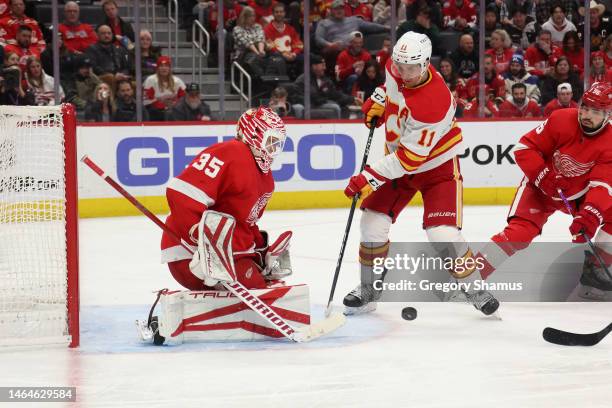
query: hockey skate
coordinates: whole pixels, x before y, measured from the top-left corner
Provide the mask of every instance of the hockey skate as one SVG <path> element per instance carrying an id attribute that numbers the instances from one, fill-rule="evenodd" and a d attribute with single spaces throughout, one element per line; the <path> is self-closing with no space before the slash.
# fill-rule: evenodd
<path id="1" fill-rule="evenodd" d="M 579 289 L 578 295 L 582 298 L 590 300 L 601 301 L 610 300 L 612 297 L 612 283 L 602 267 L 600 266 L 593 253 L 589 251 L 585 251 L 585 258 L 583 266 L 583 272 L 580 278 L 581 287 Z"/>
<path id="2" fill-rule="evenodd" d="M 372 285 L 360 283 L 357 287 L 350 292 L 344 297 L 343 302 L 345 306 L 344 315 L 356 315 L 368 313 L 377 309 L 377 300 L 381 298 L 382 291 L 375 290 Z"/>

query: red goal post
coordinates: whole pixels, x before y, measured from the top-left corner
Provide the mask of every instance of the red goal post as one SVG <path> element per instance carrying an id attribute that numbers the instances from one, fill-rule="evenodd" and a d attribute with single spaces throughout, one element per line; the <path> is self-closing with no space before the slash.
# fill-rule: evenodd
<path id="1" fill-rule="evenodd" d="M 73 347 L 79 346 L 78 221 L 76 150 L 76 119 L 74 107 L 68 103 L 57 106 L 0 106 L 0 346 L 12 346 L 66 343 Z"/>

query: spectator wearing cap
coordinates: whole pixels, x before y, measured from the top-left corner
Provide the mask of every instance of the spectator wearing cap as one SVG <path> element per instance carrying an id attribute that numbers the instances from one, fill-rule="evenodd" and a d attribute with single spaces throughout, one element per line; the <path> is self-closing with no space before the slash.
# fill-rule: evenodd
<path id="1" fill-rule="evenodd" d="M 107 82 L 113 89 L 116 81 L 130 78 L 129 56 L 126 49 L 113 43 L 113 36 L 111 28 L 106 25 L 99 25 L 97 29 L 98 42 L 90 46 L 86 51 L 87 56 L 91 59 L 93 66 L 94 73 L 99 76 L 102 81 Z"/>
<path id="2" fill-rule="evenodd" d="M 294 78 L 301 73 L 303 66 L 303 50 L 304 46 L 297 31 L 290 25 L 285 22 L 286 11 L 284 3 L 276 3 L 273 8 L 273 21 L 265 27 L 264 32 L 267 50 L 271 53 L 276 53 L 282 57 L 293 75 L 290 75 Z"/>
<path id="3" fill-rule="evenodd" d="M 590 48 L 592 51 L 599 50 L 606 38 L 612 31 L 612 25 L 610 13 L 606 13 L 606 7 L 594 0 L 591 0 L 589 7 L 590 31 L 590 39 L 591 43 Z M 578 26 L 578 32 L 581 40 L 579 41 L 583 42 L 584 32 L 584 22 L 581 22 Z M 584 16 L 584 8 L 580 8 L 579 13 Z"/>
<path id="4" fill-rule="evenodd" d="M 441 54 L 439 46 L 440 44 L 440 35 L 438 26 L 432 23 L 431 16 L 431 9 L 428 7 L 423 7 L 418 11 L 414 20 L 408 20 L 399 25 L 396 35 L 398 39 L 407 32 L 412 31 L 427 35 L 432 43 L 432 54 L 437 55 Z"/>
<path id="5" fill-rule="evenodd" d="M 161 49 L 153 44 L 152 35 L 148 30 L 141 30 L 139 36 L 141 52 L 141 72 L 143 77 L 146 77 L 155 73 L 156 63 L 157 59 L 161 56 Z M 135 69 L 136 65 L 135 48 L 129 51 L 129 56 L 131 72 L 132 76 L 135 77 Z"/>
<path id="6" fill-rule="evenodd" d="M 510 62 L 514 53 L 511 40 L 507 32 L 502 29 L 498 29 L 491 34 L 490 45 L 492 47 L 485 51 L 486 55 L 491 55 L 493 59 L 497 73 L 502 74 L 508 69 Z"/>
<path id="7" fill-rule="evenodd" d="M 134 48 L 133 44 L 135 41 L 135 34 L 131 24 L 121 18 L 118 13 L 118 7 L 115 0 L 106 0 L 102 2 L 102 8 L 105 14 L 105 18 L 103 23 L 111 28 L 114 40 L 114 45 L 121 46 L 129 50 Z"/>
<path id="8" fill-rule="evenodd" d="M 475 4 L 470 0 L 448 0 L 443 3 L 442 11 L 444 18 L 444 27 L 453 29 L 462 32 L 468 30 L 472 30 L 476 29 L 477 21 L 477 9 Z"/>
<path id="9" fill-rule="evenodd" d="M 31 41 L 32 45 L 38 48 L 38 56 L 46 47 L 46 43 L 38 23 L 37 21 L 25 15 L 25 5 L 24 0 L 10 0 L 10 14 L 0 20 L 0 42 L 8 44 L 17 45 L 17 38 L 18 32 L 21 26 L 28 26 L 31 30 L 32 34 Z"/>
<path id="10" fill-rule="evenodd" d="M 74 59 L 75 74 L 72 80 L 66 81 L 67 85 L 66 87 L 67 101 L 75 105 L 78 111 L 83 111 L 87 105 L 87 101 L 94 99 L 95 94 L 95 90 L 102 81 L 93 73 L 91 60 L 84 54 L 80 54 Z"/>
<path id="11" fill-rule="evenodd" d="M 573 70 L 567 58 L 561 55 L 556 61 L 554 70 L 542 80 L 540 84 L 542 99 L 542 105 L 546 105 L 551 100 L 555 98 L 558 85 L 565 82 L 570 83 L 572 87 L 574 100 L 577 101 L 582 97 L 583 89 L 583 82 Z"/>
<path id="12" fill-rule="evenodd" d="M 591 85 L 596 82 L 612 82 L 612 67 L 606 67 L 605 62 L 605 55 L 603 51 L 596 51 L 591 54 L 591 63 L 589 80 L 589 84 Z"/>
<path id="13" fill-rule="evenodd" d="M 177 102 L 181 98 L 185 95 L 185 84 L 180 78 L 173 75 L 171 67 L 171 59 L 167 56 L 162 56 L 158 58 L 156 65 L 156 73 L 146 78 L 143 85 L 144 91 L 144 99 L 143 103 L 148 111 L 150 120 L 155 121 L 165 121 L 172 108 Z"/>
<path id="14" fill-rule="evenodd" d="M 370 22 L 373 20 L 372 7 L 369 3 L 365 3 L 359 0 L 347 0 L 344 6 L 345 10 L 345 17 L 354 16 Z"/>
<path id="15" fill-rule="evenodd" d="M 85 23 L 81 23 L 79 19 L 80 11 L 79 5 L 73 1 L 68 1 L 64 7 L 64 19 L 63 23 L 60 23 L 58 28 L 63 37 L 65 45 L 71 52 L 84 52 L 90 46 L 96 43 L 98 39 L 91 25 Z"/>
<path id="16" fill-rule="evenodd" d="M 540 89 L 538 87 L 539 78 L 526 72 L 524 65 L 524 57 L 520 54 L 514 54 L 511 61 L 508 71 L 503 74 L 507 94 L 510 94 L 514 84 L 519 83 L 525 84 L 527 97 L 539 104 L 541 97 Z"/>
<path id="17" fill-rule="evenodd" d="M 335 66 L 337 57 L 340 52 L 347 48 L 352 37 L 351 33 L 358 31 L 364 34 L 383 32 L 389 32 L 388 27 L 375 23 L 367 21 L 355 16 L 346 16 L 343 0 L 332 0 L 329 16 L 318 23 L 315 32 L 315 39 L 316 45 L 320 48 L 326 63 L 329 76 L 333 75 L 333 70 Z"/>
<path id="18" fill-rule="evenodd" d="M 542 29 L 547 30 L 551 32 L 553 45 L 562 46 L 564 34 L 570 31 L 576 31 L 577 29 L 575 25 L 571 21 L 566 18 L 566 11 L 561 4 L 557 4 L 552 5 L 550 12 L 551 15 L 547 21 L 542 25 Z"/>
<path id="19" fill-rule="evenodd" d="M 562 53 L 560 48 L 552 44 L 551 33 L 546 30 L 541 30 L 534 44 L 527 48 L 525 55 L 526 70 L 533 75 L 537 75 L 542 80 L 546 75 L 551 73 L 556 62 Z"/>
<path id="20" fill-rule="evenodd" d="M 28 26 L 24 25 L 19 27 L 17 34 L 17 42 L 15 45 L 9 44 L 4 49 L 5 53 L 14 52 L 19 56 L 19 65 L 23 72 L 25 72 L 25 67 L 27 59 L 32 56 L 39 58 L 40 56 L 40 48 L 31 42 L 32 36 L 32 29 Z"/>
<path id="21" fill-rule="evenodd" d="M 557 88 L 557 97 L 549 102 L 544 108 L 544 116 L 547 117 L 554 111 L 559 109 L 570 108 L 575 108 L 579 106 L 572 98 L 573 96 L 571 84 L 567 83 L 560 83 Z"/>
<path id="22" fill-rule="evenodd" d="M 499 117 L 515 118 L 536 117 L 541 117 L 541 110 L 538 104 L 534 101 L 527 97 L 525 84 L 521 83 L 515 83 L 512 87 L 510 97 L 501 103 L 499 107 Z"/>
<path id="23" fill-rule="evenodd" d="M 458 47 L 450 54 L 450 58 L 452 61 L 456 71 L 459 76 L 465 79 L 469 79 L 474 73 L 478 72 L 479 62 L 479 55 L 474 45 L 474 40 L 471 34 L 467 33 L 460 35 Z"/>
<path id="24" fill-rule="evenodd" d="M 136 104 L 134 88 L 129 80 L 121 80 L 117 82 L 116 109 L 112 117 L 112 122 L 135 122 L 137 119 L 137 104 Z M 143 119 L 144 121 L 148 120 L 147 111 L 143 110 Z"/>
<path id="25" fill-rule="evenodd" d="M 186 93 L 176 104 L 172 109 L 172 120 L 177 121 L 211 121 L 211 112 L 210 107 L 201 99 L 199 83 L 189 83 L 186 88 Z"/>
<path id="26" fill-rule="evenodd" d="M 364 101 L 338 90 L 332 80 L 325 74 L 326 70 L 326 64 L 324 59 L 319 56 L 312 56 L 310 60 L 311 64 L 311 78 L 310 88 L 311 106 L 314 108 L 321 108 L 327 112 L 331 112 L 331 114 L 326 114 L 325 118 L 338 119 L 346 114 L 348 105 L 361 105 Z M 295 92 L 292 92 L 293 100 L 293 107 L 298 119 L 303 118 L 304 106 L 304 75 L 302 74 L 296 80 L 294 84 Z"/>
<path id="27" fill-rule="evenodd" d="M 337 62 L 335 67 L 336 79 L 340 84 L 344 92 L 350 94 L 354 83 L 362 73 L 366 63 L 372 59 L 370 53 L 363 49 L 363 35 L 359 32 L 354 32 L 348 48 L 344 50 L 338 55 Z"/>
<path id="28" fill-rule="evenodd" d="M 507 21 L 503 26 L 504 30 L 507 32 L 511 39 L 513 46 L 523 49 L 527 49 L 531 43 L 535 42 L 536 38 L 536 20 L 527 14 L 525 7 L 516 7 L 512 15 L 512 19 Z"/>

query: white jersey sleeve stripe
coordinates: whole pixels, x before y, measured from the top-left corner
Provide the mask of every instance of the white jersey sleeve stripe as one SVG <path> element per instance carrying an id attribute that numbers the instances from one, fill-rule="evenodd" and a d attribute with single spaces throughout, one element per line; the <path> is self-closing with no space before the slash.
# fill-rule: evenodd
<path id="1" fill-rule="evenodd" d="M 208 196 L 205 192 L 190 184 L 180 179 L 175 177 L 170 182 L 167 188 L 174 190 L 181 193 L 186 196 L 209 207 L 213 206 L 215 202 L 212 198 Z"/>

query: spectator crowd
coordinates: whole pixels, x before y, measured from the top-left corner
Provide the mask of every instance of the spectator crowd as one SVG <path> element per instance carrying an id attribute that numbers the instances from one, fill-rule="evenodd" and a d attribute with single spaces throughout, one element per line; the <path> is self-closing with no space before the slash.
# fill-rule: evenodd
<path id="1" fill-rule="evenodd" d="M 385 79 L 385 68 L 392 52 L 391 33 L 392 14 L 396 16 L 396 39 L 409 30 L 429 35 L 433 46 L 432 63 L 444 78 L 457 100 L 457 117 L 479 117 L 479 97 L 483 89 L 485 117 L 545 117 L 556 109 L 578 106 L 585 82 L 612 81 L 612 0 L 591 0 L 588 9 L 579 0 L 486 0 L 486 9 L 480 12 L 475 0 L 397 0 L 397 10 L 392 10 L 390 0 L 309 0 L 309 19 L 304 22 L 304 2 L 291 0 L 223 0 L 222 28 L 216 0 L 178 0 L 181 26 L 190 38 L 192 22 L 198 18 L 212 36 L 210 64 L 214 65 L 219 57 L 218 32 L 223 32 L 226 66 L 237 61 L 253 78 L 254 104 L 265 103 L 284 117 L 304 118 L 304 88 L 309 86 L 311 118 L 349 118 L 360 114 L 360 106 Z M 172 59 L 162 53 L 149 30 L 135 32 L 132 23 L 120 14 L 116 0 L 106 0 L 95 4 L 102 16 L 96 25 L 81 21 L 80 5 L 72 0 L 64 3 L 58 28 L 59 49 L 51 48 L 51 27 L 27 15 L 25 10 L 35 12 L 38 1 L 0 0 L 0 54 L 4 63 L 0 77 L 0 103 L 14 105 L 50 105 L 66 102 L 74 103 L 82 121 L 136 121 L 136 88 L 142 88 L 143 120 L 213 120 L 216 115 L 203 100 L 200 83 L 187 83 L 174 72 Z M 304 74 L 304 24 L 309 32 L 309 85 Z M 483 58 L 484 84 L 479 83 L 480 56 L 477 45 L 482 34 L 486 44 Z M 52 78 L 54 53 L 60 57 L 60 78 Z M 139 63 L 143 82 L 136 83 L 135 68 Z M 584 43 L 588 44 L 590 65 L 586 68 Z M 136 40 L 140 44 L 141 58 L 138 62 L 135 55 Z M 483 15 L 485 32 L 479 32 L 479 18 Z M 584 36 L 586 20 L 591 28 L 589 39 Z M 59 95 L 55 94 L 56 80 L 59 84 Z"/>

